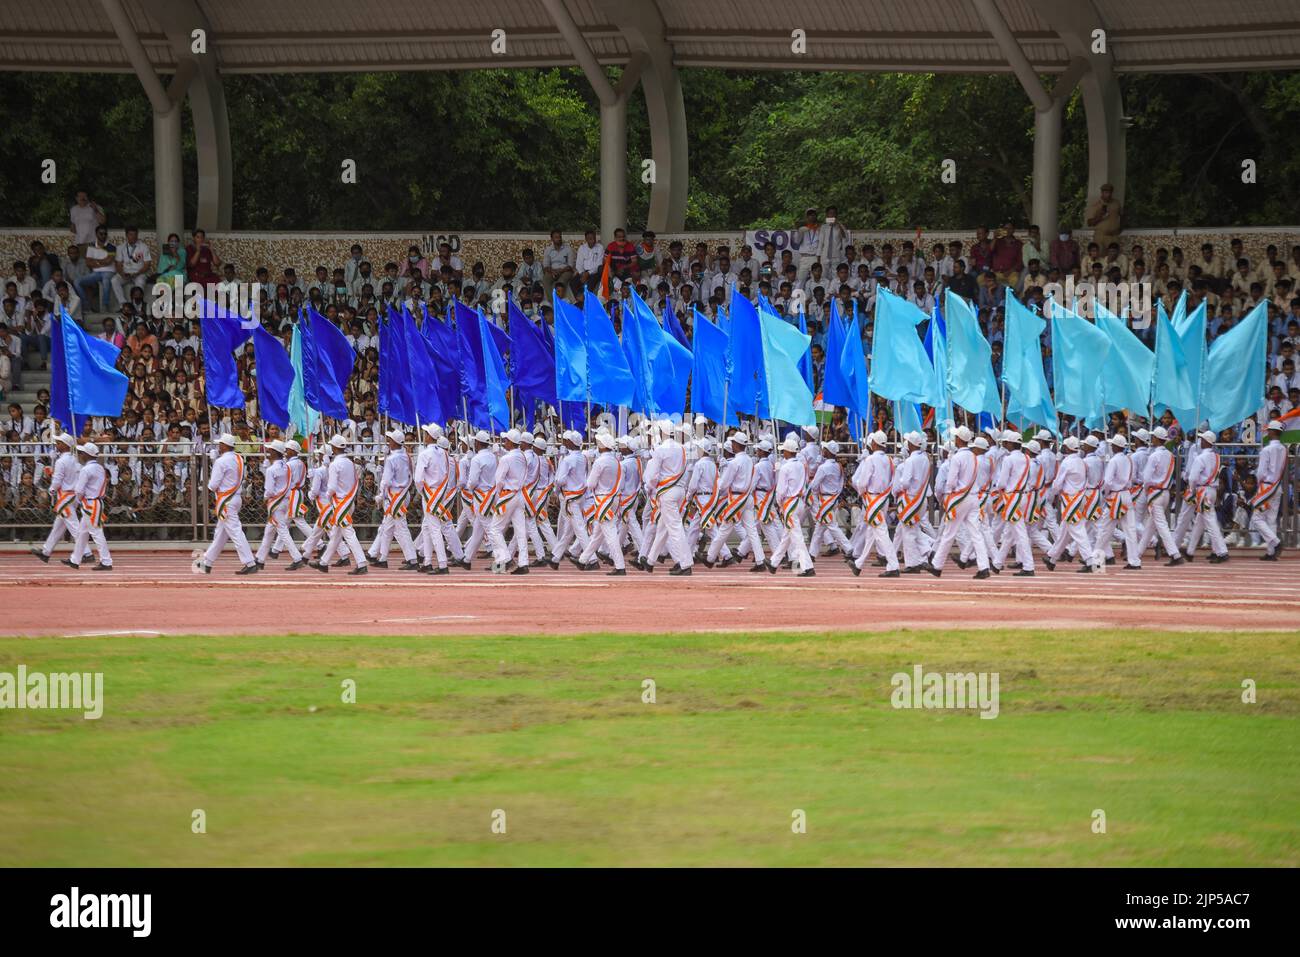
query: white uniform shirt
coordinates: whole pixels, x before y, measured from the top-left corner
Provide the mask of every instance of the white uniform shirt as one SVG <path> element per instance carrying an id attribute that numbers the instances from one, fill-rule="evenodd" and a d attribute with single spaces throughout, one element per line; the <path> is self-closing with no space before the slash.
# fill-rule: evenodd
<path id="1" fill-rule="evenodd" d="M 776 494 L 779 502 L 785 502 L 792 498 L 802 497 L 806 487 L 807 479 L 804 465 L 797 457 L 784 460 L 777 473 Z"/>
<path id="2" fill-rule="evenodd" d="M 412 467 L 409 455 L 405 448 L 399 448 L 386 455 L 379 484 L 379 490 L 380 497 L 389 493 L 401 493 L 411 484 Z"/>
<path id="3" fill-rule="evenodd" d="M 494 486 L 497 467 L 497 459 L 490 449 L 485 448 L 476 452 L 470 460 L 466 487 L 472 491 L 478 491 L 490 489 Z"/>
<path id="4" fill-rule="evenodd" d="M 843 470 L 838 461 L 834 459 L 825 459 L 817 469 L 811 482 L 810 489 L 814 494 L 821 496 L 837 496 L 842 492 L 844 484 Z"/>
<path id="5" fill-rule="evenodd" d="M 877 495 L 891 490 L 893 471 L 891 460 L 883 450 L 875 450 L 860 462 L 853 476 L 852 481 L 855 488 L 862 495 Z"/>
<path id="6" fill-rule="evenodd" d="M 339 453 L 332 458 L 328 467 L 327 492 L 329 496 L 342 499 L 349 495 L 356 486 L 358 481 L 356 466 L 346 454 Z"/>
<path id="7" fill-rule="evenodd" d="M 233 488 L 240 479 L 239 457 L 233 450 L 222 454 L 218 457 L 213 465 L 207 489 L 214 492 L 227 492 Z M 236 489 L 235 496 L 242 495 L 242 489 Z"/>
<path id="8" fill-rule="evenodd" d="M 1128 454 L 1114 454 L 1106 465 L 1104 480 L 1104 488 L 1106 492 L 1112 494 L 1129 489 L 1131 485 L 1132 473 L 1132 460 Z"/>
<path id="9" fill-rule="evenodd" d="M 1274 440 L 1261 448 L 1255 473 L 1257 479 L 1260 486 L 1277 482 L 1282 476 L 1284 469 L 1286 457 L 1286 447 L 1279 441 Z"/>
<path id="10" fill-rule="evenodd" d="M 524 486 L 527 470 L 523 452 L 517 448 L 505 452 L 498 462 L 495 474 L 495 485 L 501 492 L 517 492 Z"/>
<path id="11" fill-rule="evenodd" d="M 1082 457 L 1077 451 L 1067 455 L 1062 459 L 1052 486 L 1052 493 L 1057 494 L 1075 495 L 1085 487 L 1086 479 L 1086 468 Z"/>
<path id="12" fill-rule="evenodd" d="M 69 451 L 59 455 L 54 466 L 49 489 L 51 494 L 56 494 L 60 492 L 71 492 L 75 489 L 79 472 L 81 468 L 74 452 Z"/>
<path id="13" fill-rule="evenodd" d="M 289 487 L 289 475 L 287 464 L 281 459 L 268 464 L 265 471 L 264 486 L 264 499 L 269 500 L 286 492 Z"/>
<path id="14" fill-rule="evenodd" d="M 596 496 L 603 497 L 608 495 L 615 490 L 615 482 L 621 484 L 620 463 L 619 458 L 614 451 L 603 451 L 594 462 L 588 474 L 586 481 L 586 489 Z"/>
<path id="15" fill-rule="evenodd" d="M 1173 476 L 1173 453 L 1163 445 L 1159 445 L 1151 450 L 1146 462 L 1143 478 L 1145 485 L 1160 488 L 1168 488 Z"/>
<path id="16" fill-rule="evenodd" d="M 102 497 L 107 487 L 107 474 L 103 466 L 93 459 L 81 467 L 76 479 L 74 490 L 77 496 L 84 501 L 91 501 Z"/>

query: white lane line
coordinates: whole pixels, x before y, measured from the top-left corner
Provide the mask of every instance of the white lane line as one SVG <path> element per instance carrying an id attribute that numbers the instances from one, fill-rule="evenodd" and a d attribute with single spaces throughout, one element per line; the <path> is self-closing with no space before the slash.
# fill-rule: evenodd
<path id="1" fill-rule="evenodd" d="M 167 633 L 151 630 L 108 630 L 106 631 L 89 631 L 65 634 L 61 637 L 70 638 L 100 637 L 117 636 L 161 636 Z"/>

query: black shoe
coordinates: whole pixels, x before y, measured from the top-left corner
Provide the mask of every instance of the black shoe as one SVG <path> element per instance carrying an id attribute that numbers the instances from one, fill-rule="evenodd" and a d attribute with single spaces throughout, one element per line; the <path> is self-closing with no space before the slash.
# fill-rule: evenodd
<path id="1" fill-rule="evenodd" d="M 774 575 L 778 572 L 778 567 L 769 560 L 766 564 L 767 570 L 769 573 Z"/>
<path id="2" fill-rule="evenodd" d="M 999 566 L 994 565 L 990 564 L 990 568 L 991 572 L 995 575 L 1000 575 L 1002 570 Z"/>
<path id="3" fill-rule="evenodd" d="M 80 569 L 80 563 L 75 563 L 68 559 L 61 559 L 60 563 L 74 569 Z"/>
<path id="4" fill-rule="evenodd" d="M 1123 565 L 1124 570 L 1141 570 L 1142 566 L 1140 565 L 1130 563 L 1126 563 L 1125 567 Z"/>
<path id="5" fill-rule="evenodd" d="M 987 568 L 978 571 L 973 577 L 975 579 L 987 579 L 991 577 L 991 572 Z"/>
<path id="6" fill-rule="evenodd" d="M 971 562 L 966 561 L 959 558 L 955 562 L 958 568 L 964 570 L 970 567 Z"/>
<path id="7" fill-rule="evenodd" d="M 1049 571 L 1055 571 L 1056 567 L 1056 562 L 1048 558 L 1044 558 L 1045 565 Z"/>
<path id="8" fill-rule="evenodd" d="M 350 558 L 344 557 L 334 562 L 331 567 L 347 567 L 350 563 Z"/>
<path id="9" fill-rule="evenodd" d="M 92 568 L 93 571 L 110 571 L 114 568 L 111 564 L 106 564 L 101 561 Z"/>
<path id="10" fill-rule="evenodd" d="M 1211 554 L 1208 559 L 1209 563 L 1217 564 L 1226 563 L 1229 559 L 1229 555 L 1225 553 L 1221 555 Z"/>
<path id="11" fill-rule="evenodd" d="M 301 559 L 293 562 L 285 568 L 288 571 L 295 571 L 302 567 L 306 564 L 305 560 Z"/>
<path id="12" fill-rule="evenodd" d="M 902 570 L 904 574 L 918 574 L 922 571 L 924 566 L 920 565 L 913 566 L 907 567 Z"/>
<path id="13" fill-rule="evenodd" d="M 1035 571 L 1028 569 L 1022 569 L 1016 572 L 1012 577 L 1035 577 Z"/>
<path id="14" fill-rule="evenodd" d="M 1185 563 L 1185 560 L 1181 555 L 1170 559 L 1169 561 L 1164 563 L 1166 567 L 1173 567 L 1181 565 Z"/>
<path id="15" fill-rule="evenodd" d="M 399 570 L 414 571 L 418 571 L 420 567 L 419 563 L 415 561 L 410 561 L 404 560 L 399 567 Z"/>
<path id="16" fill-rule="evenodd" d="M 1023 567 L 1021 563 L 1017 561 L 1008 563 L 1007 567 L 1014 569 L 1019 570 Z"/>
<path id="17" fill-rule="evenodd" d="M 255 562 L 252 564 L 244 566 L 235 573 L 237 575 L 247 575 L 254 574 L 260 571 L 261 567 Z"/>
<path id="18" fill-rule="evenodd" d="M 260 570 L 265 568 L 265 562 L 255 559 L 254 560 Z"/>
<path id="19" fill-rule="evenodd" d="M 1116 563 L 1116 559 L 1112 556 L 1105 558 L 1105 564 L 1108 566 L 1112 566 Z"/>
<path id="20" fill-rule="evenodd" d="M 330 567 L 320 562 L 318 562 L 310 566 L 322 573 L 328 573 Z"/>
<path id="21" fill-rule="evenodd" d="M 692 576 L 692 571 L 691 567 L 683 568 L 679 566 L 675 566 L 674 569 L 669 572 L 670 575 L 675 576 Z"/>
<path id="22" fill-rule="evenodd" d="M 852 573 L 856 577 L 860 577 L 861 573 L 861 568 L 855 563 L 850 563 L 849 567 Z"/>
<path id="23" fill-rule="evenodd" d="M 1079 569 L 1077 569 L 1077 573 L 1094 573 L 1094 567 L 1087 563 L 1083 563 Z"/>
<path id="24" fill-rule="evenodd" d="M 449 568 L 445 566 L 437 566 L 439 567 L 432 568 L 428 573 L 432 575 L 449 575 Z"/>
<path id="25" fill-rule="evenodd" d="M 749 570 L 751 573 L 758 572 L 762 572 L 766 570 L 766 563 L 764 562 L 762 563 L 757 563 L 753 564 Z"/>
<path id="26" fill-rule="evenodd" d="M 729 567 L 734 564 L 737 564 L 737 560 L 733 557 L 729 557 L 722 560 L 722 562 L 717 566 L 720 568 L 725 568 Z"/>
<path id="27" fill-rule="evenodd" d="M 514 575 L 526 575 L 530 573 L 529 566 L 523 565 L 524 566 L 519 566 L 512 570 L 509 574 Z"/>
<path id="28" fill-rule="evenodd" d="M 815 577 L 816 573 L 814 568 L 810 568 L 806 570 L 798 573 L 797 573 L 796 577 Z"/>
<path id="29" fill-rule="evenodd" d="M 1275 551 L 1268 551 L 1258 559 L 1261 561 L 1278 561 L 1278 557 Z"/>
<path id="30" fill-rule="evenodd" d="M 368 564 L 373 567 L 386 569 L 390 566 L 387 560 L 371 559 Z"/>
<path id="31" fill-rule="evenodd" d="M 348 575 L 353 576 L 366 575 L 369 569 L 368 564 L 361 564 L 347 573 Z"/>
<path id="32" fill-rule="evenodd" d="M 202 562 L 201 567 L 204 574 L 212 574 L 212 566 Z"/>
<path id="33" fill-rule="evenodd" d="M 46 555 L 40 548 L 31 548 L 30 553 L 46 564 L 49 564 L 50 556 Z"/>
<path id="34" fill-rule="evenodd" d="M 900 577 L 900 572 L 897 568 L 879 573 L 878 577 L 883 578 L 895 578 Z"/>
<path id="35" fill-rule="evenodd" d="M 467 571 L 472 570 L 471 562 L 469 560 L 461 558 L 463 559 L 456 560 L 452 563 Z"/>
<path id="36" fill-rule="evenodd" d="M 929 563 L 923 568 L 933 576 L 937 578 L 942 576 L 942 570 L 934 566 L 933 563 Z"/>
<path id="37" fill-rule="evenodd" d="M 615 568 L 605 573 L 609 576 L 626 576 L 627 573 L 625 568 Z"/>
<path id="38" fill-rule="evenodd" d="M 607 555 L 599 555 L 598 560 L 600 563 L 608 565 L 612 567 L 614 563 L 612 558 Z"/>
<path id="39" fill-rule="evenodd" d="M 696 562 L 703 565 L 703 566 L 711 569 L 715 567 L 715 563 L 704 558 L 697 558 Z"/>
<path id="40" fill-rule="evenodd" d="M 1193 553 L 1184 553 L 1182 556 L 1183 560 L 1189 563 L 1193 562 L 1195 557 Z"/>

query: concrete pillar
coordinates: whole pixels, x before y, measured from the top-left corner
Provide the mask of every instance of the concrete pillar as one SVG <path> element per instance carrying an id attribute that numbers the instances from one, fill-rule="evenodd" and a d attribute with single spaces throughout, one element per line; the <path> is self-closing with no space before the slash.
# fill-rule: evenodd
<path id="1" fill-rule="evenodd" d="M 607 243 L 613 240 L 615 228 L 626 228 L 627 208 L 627 102 L 625 96 L 618 96 L 610 103 L 602 103 L 600 109 L 600 208 L 602 241 Z"/>
<path id="2" fill-rule="evenodd" d="M 655 178 L 652 184 L 647 223 L 648 228 L 658 233 L 673 233 L 684 231 L 689 184 L 688 153 L 686 115 L 679 76 L 675 68 L 654 64 L 642 75 L 642 86 L 645 95 L 651 135 L 651 147 Z"/>
<path id="3" fill-rule="evenodd" d="M 1045 110 L 1035 109 L 1035 123 L 1032 186 L 1032 222 L 1039 226 L 1044 241 L 1048 241 L 1057 234 L 1059 208 L 1062 123 L 1064 97 L 1053 97 L 1050 106 Z"/>
<path id="4" fill-rule="evenodd" d="M 155 202 L 155 226 L 159 248 L 163 246 L 169 233 L 177 233 L 184 240 L 184 206 L 181 137 L 182 106 L 176 105 L 167 113 L 153 112 L 153 147 Z"/>

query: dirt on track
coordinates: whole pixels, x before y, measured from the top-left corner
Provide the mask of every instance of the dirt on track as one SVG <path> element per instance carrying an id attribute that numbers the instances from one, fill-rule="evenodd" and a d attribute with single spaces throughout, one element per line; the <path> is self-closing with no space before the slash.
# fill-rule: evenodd
<path id="1" fill-rule="evenodd" d="M 529 576 L 497 576 L 483 567 L 435 578 L 395 569 L 372 569 L 366 576 L 347 576 L 346 569 L 285 571 L 283 561 L 254 576 L 237 577 L 233 556 L 208 575 L 194 575 L 186 552 L 161 551 L 119 553 L 112 573 L 78 570 L 15 553 L 0 554 L 0 635 L 195 634 L 532 634 L 787 630 L 1022 627 L 1202 630 L 1296 629 L 1300 620 L 1300 557 L 1265 564 L 1246 551 L 1222 566 L 1200 560 L 1176 569 L 1150 562 L 1139 572 L 1112 566 L 1103 574 L 1081 575 L 1071 563 L 1026 579 L 1004 574 L 982 582 L 950 563 L 939 580 L 925 573 L 881 580 L 872 566 L 855 578 L 839 558 L 822 558 L 815 578 L 748 572 L 748 566 L 696 570 L 690 578 L 668 576 L 666 565 L 649 574 L 633 571 L 619 578 L 572 568 L 533 570 Z"/>

